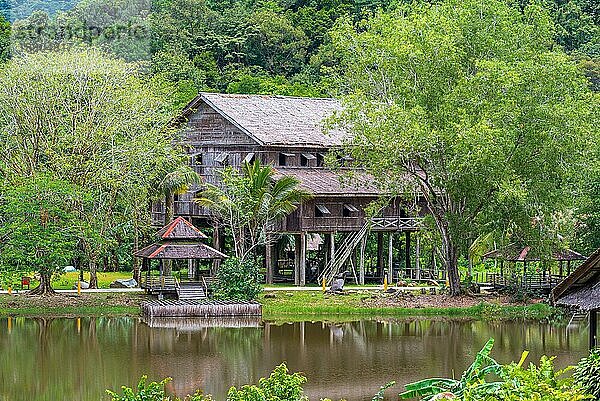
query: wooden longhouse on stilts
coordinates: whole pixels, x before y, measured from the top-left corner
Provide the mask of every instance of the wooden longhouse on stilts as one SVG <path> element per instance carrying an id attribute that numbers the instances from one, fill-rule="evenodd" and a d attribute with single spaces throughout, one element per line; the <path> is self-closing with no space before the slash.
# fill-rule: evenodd
<path id="1" fill-rule="evenodd" d="M 600 249 L 598 249 L 582 264 L 564 280 L 553 289 L 552 294 L 552 299 L 555 305 L 572 308 L 577 312 L 581 314 L 588 314 L 589 318 L 589 343 L 590 349 L 599 346 L 598 340 L 597 319 L 598 311 L 600 311 Z"/>
<path id="2" fill-rule="evenodd" d="M 257 161 L 275 166 L 278 176 L 292 176 L 300 180 L 301 186 L 313 193 L 314 198 L 303 204 L 282 222 L 276 235 L 290 234 L 294 239 L 293 253 L 287 253 L 285 244 L 281 241 L 265 248 L 266 280 L 269 284 L 276 280 L 293 280 L 296 285 L 331 277 L 342 270 L 351 270 L 357 282 L 361 284 L 370 279 L 381 282 L 385 273 L 391 280 L 413 272 L 414 261 L 411 248 L 411 235 L 420 229 L 420 217 L 398 199 L 394 199 L 374 219 L 366 219 L 365 207 L 383 194 L 376 186 L 372 178 L 355 169 L 356 179 L 343 186 L 339 173 L 332 171 L 325 166 L 326 155 L 333 149 L 339 149 L 348 136 L 345 132 L 334 130 L 324 133 L 324 120 L 341 109 L 340 103 L 333 99 L 202 93 L 183 110 L 180 121 L 184 125 L 182 140 L 189 152 L 190 164 L 205 182 L 219 185 L 219 171 L 226 166 L 241 167 L 243 163 Z M 175 214 L 186 218 L 200 227 L 210 227 L 214 224 L 210 212 L 192 200 L 201 194 L 202 187 L 193 187 L 188 193 L 177 197 L 174 204 Z M 365 261 L 366 238 L 371 233 L 377 236 L 377 256 L 375 265 L 366 266 Z M 321 237 L 318 261 L 309 257 L 306 241 L 317 236 Z M 213 226 L 213 248 L 223 249 L 223 231 Z M 153 210 L 153 221 L 164 221 L 164 205 L 156 204 Z M 342 158 L 341 165 L 352 160 Z"/>

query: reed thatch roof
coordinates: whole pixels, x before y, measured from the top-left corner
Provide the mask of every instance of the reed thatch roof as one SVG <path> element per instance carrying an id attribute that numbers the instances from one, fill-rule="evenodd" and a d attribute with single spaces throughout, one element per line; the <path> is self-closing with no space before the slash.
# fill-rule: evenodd
<path id="1" fill-rule="evenodd" d="M 575 307 L 585 311 L 596 310 L 600 309 L 600 249 L 598 249 L 567 277 L 552 290 L 552 299 L 556 305 L 563 306 Z"/>
<path id="2" fill-rule="evenodd" d="M 135 256 L 150 259 L 224 259 L 228 257 L 219 251 L 205 244 L 197 242 L 191 242 L 187 243 L 179 241 L 162 241 L 152 244 L 134 253 Z"/>
<path id="3" fill-rule="evenodd" d="M 541 260 L 541 255 L 530 247 L 529 246 L 521 247 L 513 244 L 508 246 L 505 248 L 489 252 L 483 255 L 483 258 L 494 259 L 500 259 L 513 262 L 536 261 Z M 570 249 L 564 249 L 552 252 L 551 260 L 562 261 L 585 260 L 586 257 Z"/>
<path id="4" fill-rule="evenodd" d="M 182 217 L 178 217 L 167 225 L 159 230 L 156 234 L 157 237 L 161 239 L 171 239 L 169 240 L 178 239 L 187 240 L 200 239 L 204 239 L 209 238 L 204 234 L 197 228 L 191 223 L 186 220 Z"/>
<path id="5" fill-rule="evenodd" d="M 261 145 L 282 146 L 298 145 L 305 146 L 339 146 L 348 135 L 340 130 L 331 130 L 325 133 L 324 126 L 325 120 L 336 111 L 341 110 L 341 105 L 337 100 L 328 98 L 311 98 L 280 96 L 250 95 L 210 93 L 201 93 L 187 105 L 182 114 L 182 118 L 186 117 L 197 110 L 202 101 L 212 108 L 234 125 Z"/>

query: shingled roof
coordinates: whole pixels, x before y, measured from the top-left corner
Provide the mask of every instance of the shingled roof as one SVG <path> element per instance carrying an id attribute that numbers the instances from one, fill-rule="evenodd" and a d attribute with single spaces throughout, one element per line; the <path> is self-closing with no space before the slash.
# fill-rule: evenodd
<path id="1" fill-rule="evenodd" d="M 198 242 L 192 243 L 173 242 L 167 241 L 164 241 L 152 244 L 134 253 L 135 256 L 150 259 L 224 259 L 228 256 L 207 245 Z"/>
<path id="2" fill-rule="evenodd" d="M 552 290 L 552 298 L 557 305 L 575 307 L 585 311 L 600 309 L 600 249 L 598 249 L 575 270 Z"/>
<path id="3" fill-rule="evenodd" d="M 297 179 L 300 182 L 299 187 L 308 191 L 315 195 L 328 196 L 330 195 L 355 197 L 358 196 L 378 196 L 382 194 L 375 184 L 373 177 L 363 172 L 354 171 L 351 178 L 346 179 L 343 175 L 327 169 L 301 168 L 277 168 L 272 178 L 276 180 L 284 176 L 290 176 Z"/>
<path id="4" fill-rule="evenodd" d="M 179 216 L 170 223 L 161 229 L 155 235 L 161 239 L 181 239 L 185 240 L 196 239 L 204 239 L 209 238 L 204 234 L 197 228 L 189 222 L 183 218 L 184 217 Z"/>
<path id="5" fill-rule="evenodd" d="M 541 260 L 541 256 L 529 246 L 522 247 L 511 244 L 505 248 L 497 250 L 491 251 L 483 255 L 483 258 L 495 259 L 499 259 L 516 262 L 531 261 L 536 261 Z M 570 249 L 562 249 L 564 250 L 553 251 L 551 259 L 558 261 L 586 260 L 586 257 Z"/>
<path id="6" fill-rule="evenodd" d="M 340 146 L 348 134 L 340 130 L 331 130 L 325 133 L 324 126 L 324 120 L 336 111 L 341 109 L 341 105 L 337 100 L 328 98 L 312 98 L 276 96 L 204 93 L 200 93 L 183 111 L 182 116 L 184 117 L 195 111 L 201 102 L 204 102 L 261 145 L 280 146 L 300 145 L 305 146 Z"/>

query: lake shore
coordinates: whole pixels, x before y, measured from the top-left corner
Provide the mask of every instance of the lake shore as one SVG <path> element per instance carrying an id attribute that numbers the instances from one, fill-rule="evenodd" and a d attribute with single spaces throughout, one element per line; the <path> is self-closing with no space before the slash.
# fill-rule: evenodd
<path id="1" fill-rule="evenodd" d="M 432 295 L 401 293 L 390 294 L 371 290 L 369 291 L 350 291 L 343 295 L 324 294 L 317 291 L 267 291 L 260 294 L 259 301 L 263 306 L 263 319 L 268 320 L 294 321 L 307 320 L 346 320 L 350 318 L 401 317 L 453 317 L 493 320 L 513 320 L 517 319 L 538 320 L 547 320 L 561 318 L 559 310 L 537 300 L 527 303 L 511 303 L 507 297 L 487 296 L 472 296 L 450 297 L 443 295 Z M 140 303 L 152 298 L 142 293 L 84 293 L 80 295 L 64 293 L 48 296 L 9 295 L 0 294 L 0 316 L 138 316 L 140 312 Z"/>

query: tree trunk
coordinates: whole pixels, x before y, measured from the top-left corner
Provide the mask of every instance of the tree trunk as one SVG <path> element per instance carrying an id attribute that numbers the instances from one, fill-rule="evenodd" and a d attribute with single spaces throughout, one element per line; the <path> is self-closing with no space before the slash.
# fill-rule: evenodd
<path id="1" fill-rule="evenodd" d="M 450 295 L 456 296 L 461 294 L 460 281 L 460 276 L 458 268 L 458 248 L 454 242 L 448 228 L 447 222 L 442 219 L 436 219 L 442 242 L 441 253 L 449 284 Z"/>
<path id="2" fill-rule="evenodd" d="M 52 273 L 40 273 L 40 284 L 35 288 L 28 293 L 34 295 L 51 295 L 55 293 L 51 285 L 51 281 Z"/>
<path id="3" fill-rule="evenodd" d="M 98 284 L 97 277 L 97 272 L 96 263 L 94 259 L 90 259 L 89 265 L 90 277 L 89 288 L 92 289 L 97 289 Z"/>

